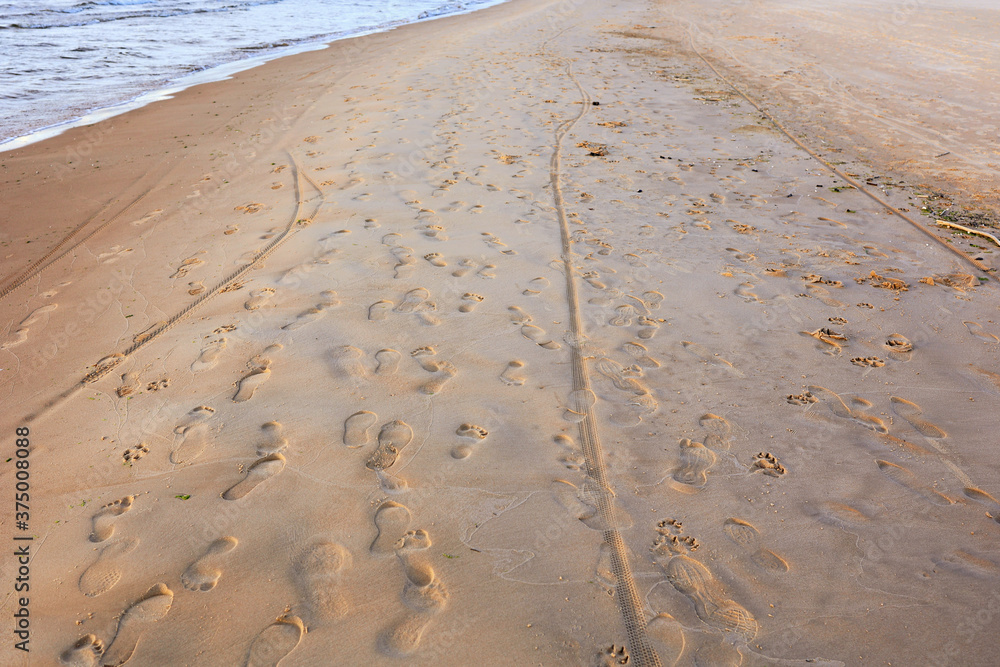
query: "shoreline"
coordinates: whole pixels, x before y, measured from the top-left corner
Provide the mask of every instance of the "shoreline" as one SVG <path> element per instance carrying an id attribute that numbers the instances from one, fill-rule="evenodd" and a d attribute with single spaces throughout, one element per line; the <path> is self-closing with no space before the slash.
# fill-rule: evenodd
<path id="1" fill-rule="evenodd" d="M 403 26 L 467 14 L 501 4 L 508 0 L 492 0 L 492 4 L 408 20 L 400 20 L 369 28 L 360 28 L 335 37 L 328 36 L 318 39 L 305 39 L 263 54 L 252 55 L 207 66 L 196 71 L 183 74 L 160 85 L 145 91 L 132 98 L 102 106 L 90 108 L 73 118 L 37 128 L 21 135 L 7 138 L 0 137 L 0 154 L 55 137 L 70 129 L 77 127 L 87 127 L 158 101 L 166 101 L 180 91 L 203 84 L 227 80 L 237 73 L 257 67 L 271 61 L 305 52 L 323 49 L 336 42 L 382 32 L 389 32 Z"/>
<path id="2" fill-rule="evenodd" d="M 1000 330 L 995 277 L 974 272 L 952 248 L 995 262 L 987 243 L 928 226 L 938 245 L 885 208 L 916 213 L 918 192 L 887 187 L 875 201 L 794 144 L 822 148 L 821 135 L 786 137 L 710 69 L 669 41 L 658 0 L 510 2 L 333 43 L 328 48 L 288 56 L 0 156 L 0 197 L 5 203 L 0 294 L 0 386 L 7 432 L 30 427 L 31 550 L 30 606 L 32 661 L 71 664 L 359 664 L 732 664 L 980 664 L 994 654 L 987 621 L 1000 561 L 995 545 L 1000 465 L 988 439 L 1000 393 Z M 877 168 L 846 157 L 836 168 L 867 188 Z M 28 664 L 10 641 L 0 647 L 3 664 Z M 0 562 L 0 580 L 15 580 L 10 559 Z"/>

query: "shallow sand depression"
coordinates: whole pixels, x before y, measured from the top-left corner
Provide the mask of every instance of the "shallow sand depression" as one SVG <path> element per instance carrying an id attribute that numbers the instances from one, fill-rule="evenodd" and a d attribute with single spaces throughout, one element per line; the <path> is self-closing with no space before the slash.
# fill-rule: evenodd
<path id="1" fill-rule="evenodd" d="M 5 236 L 0 351 L 6 457 L 15 458 L 14 429 L 30 430 L 30 531 L 3 515 L 7 535 L 31 536 L 31 654 L 3 644 L 3 664 L 93 665 L 539 664 L 550 665 L 990 664 L 996 645 L 1000 471 L 990 437 L 1000 388 L 994 247 L 919 215 L 926 190 L 877 187 L 884 164 L 841 159 L 834 172 L 794 142 L 739 93 L 766 104 L 736 77 L 737 90 L 660 28 L 670 7 L 640 1 L 513 2 L 490 9 L 332 44 L 327 50 L 293 56 L 1 157 Z M 0 574 L 12 587 L 19 564 L 8 555 Z M 822 141 L 799 131 L 794 138 L 819 154 Z"/>

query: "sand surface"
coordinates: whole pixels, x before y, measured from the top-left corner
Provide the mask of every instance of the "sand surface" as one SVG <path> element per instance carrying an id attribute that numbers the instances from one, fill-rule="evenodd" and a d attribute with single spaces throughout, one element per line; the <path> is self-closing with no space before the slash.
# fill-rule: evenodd
<path id="1" fill-rule="evenodd" d="M 0 663 L 40 665 L 695 665 L 991 665 L 997 653 L 1000 481 L 994 434 L 1000 389 L 1000 328 L 991 241 L 955 235 L 919 213 L 926 190 L 881 186 L 881 179 L 932 179 L 948 196 L 972 198 L 945 178 L 874 155 L 850 158 L 870 130 L 860 119 L 848 141 L 795 129 L 796 138 L 819 153 L 844 150 L 838 169 L 883 201 L 864 195 L 795 144 L 683 43 L 675 11 L 705 26 L 715 4 L 515 0 L 503 6 L 334 44 L 327 50 L 290 57 L 0 158 L 3 213 L 0 366 L 4 458 L 13 457 L 15 428 L 30 429 L 30 530 L 20 532 L 9 509 L 0 514 L 5 539 L 31 535 L 31 654 L 17 652 L 6 628 Z M 753 79 L 720 64 L 720 71 L 790 128 L 803 121 Z M 6 554 L 0 567 L 6 624 L 19 605 L 12 591 L 19 564 Z M 735 39 L 744 63 L 776 47 Z M 952 165 L 973 180 L 980 149 L 968 143 L 970 160 Z M 14 489 L 14 463 L 7 462 L 2 489 Z"/>

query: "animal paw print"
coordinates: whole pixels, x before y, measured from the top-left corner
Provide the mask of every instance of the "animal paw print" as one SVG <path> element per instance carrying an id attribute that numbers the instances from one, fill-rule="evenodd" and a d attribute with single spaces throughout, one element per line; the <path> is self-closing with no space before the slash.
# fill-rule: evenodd
<path id="1" fill-rule="evenodd" d="M 146 390 L 152 392 L 154 392 L 168 387 L 170 382 L 169 377 L 164 379 L 148 383 Z"/>
<path id="2" fill-rule="evenodd" d="M 215 334 L 219 334 L 231 332 L 237 328 L 237 324 L 230 324 L 219 327 L 212 332 Z"/>
<path id="3" fill-rule="evenodd" d="M 875 356 L 868 357 L 856 357 L 851 359 L 851 363 L 860 366 L 874 367 L 875 368 L 885 366 L 885 361 Z"/>
<path id="4" fill-rule="evenodd" d="M 133 448 L 126 449 L 123 455 L 123 463 L 130 465 L 139 460 L 150 451 L 148 447 L 145 443 L 141 443 Z"/>
<path id="5" fill-rule="evenodd" d="M 802 394 L 796 395 L 788 395 L 786 398 L 787 402 L 794 405 L 806 405 L 818 402 L 818 398 L 814 396 L 811 392 L 807 391 Z"/>
<path id="6" fill-rule="evenodd" d="M 828 321 L 835 324 L 844 325 L 848 324 L 848 320 L 844 318 L 840 317 L 829 317 Z"/>
<path id="7" fill-rule="evenodd" d="M 677 555 L 683 555 L 695 551 L 700 545 L 694 537 L 682 535 L 683 531 L 683 526 L 681 522 L 671 518 L 658 521 L 656 532 L 659 534 L 651 549 L 655 554 L 672 556 Z"/>
<path id="8" fill-rule="evenodd" d="M 599 667 L 610 667 L 616 665 L 628 665 L 630 660 L 628 652 L 625 646 L 619 646 L 613 645 L 604 649 L 599 652 L 595 664 Z"/>
<path id="9" fill-rule="evenodd" d="M 751 468 L 751 472 L 756 472 L 760 471 L 769 476 L 778 477 L 785 474 L 786 470 L 778 461 L 776 457 L 772 454 L 767 452 L 761 452 L 754 455 L 754 459 Z"/>

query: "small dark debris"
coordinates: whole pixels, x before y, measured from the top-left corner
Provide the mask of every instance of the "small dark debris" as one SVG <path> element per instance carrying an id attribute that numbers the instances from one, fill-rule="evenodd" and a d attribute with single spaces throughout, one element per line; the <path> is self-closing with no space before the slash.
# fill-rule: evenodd
<path id="1" fill-rule="evenodd" d="M 599 106 L 600 104 L 600 102 L 598 101 L 593 101 L 592 104 L 594 106 Z"/>

